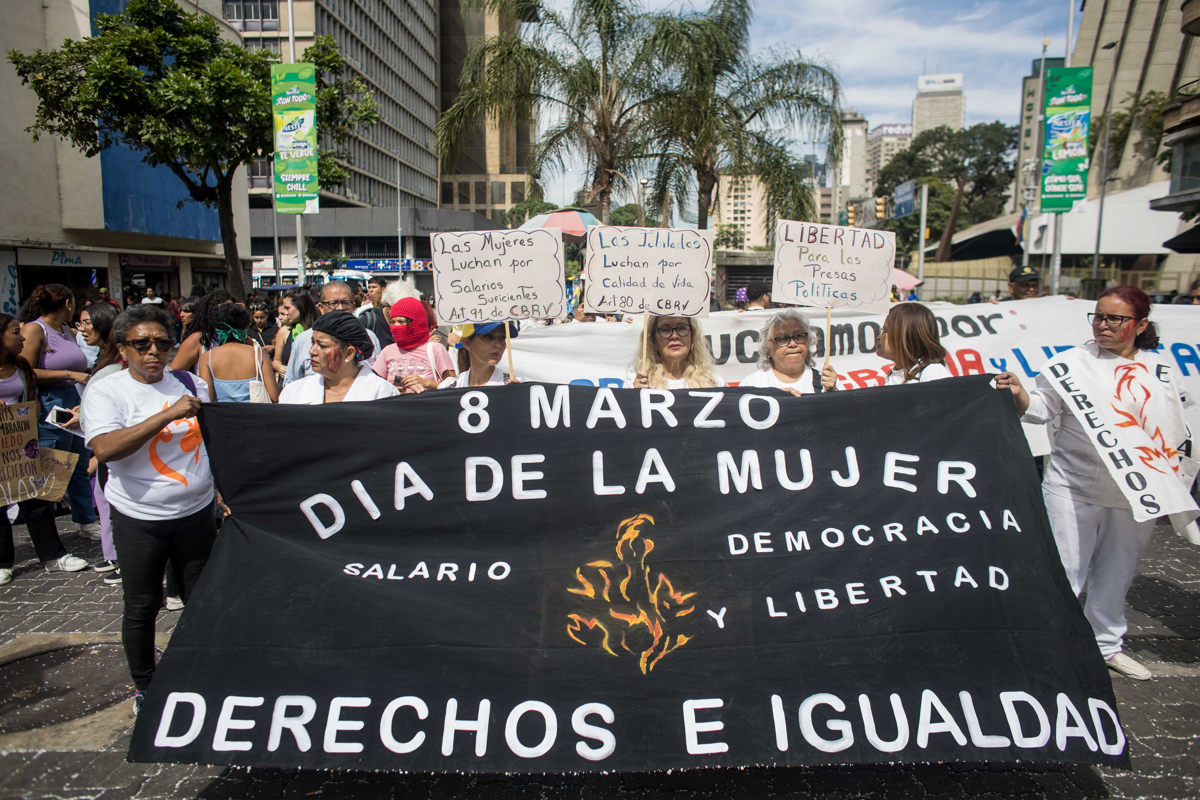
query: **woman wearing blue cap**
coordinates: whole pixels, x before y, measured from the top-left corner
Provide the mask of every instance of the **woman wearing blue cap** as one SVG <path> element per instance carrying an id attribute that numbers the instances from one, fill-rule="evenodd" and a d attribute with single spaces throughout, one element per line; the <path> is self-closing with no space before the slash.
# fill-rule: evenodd
<path id="1" fill-rule="evenodd" d="M 463 324 L 461 339 L 456 346 L 458 350 L 458 377 L 446 378 L 438 388 L 463 388 L 490 385 L 501 385 L 521 381 L 501 371 L 498 367 L 505 354 L 506 346 L 505 324 L 509 325 L 508 336 L 515 339 L 518 334 L 518 325 L 501 322 Z"/>

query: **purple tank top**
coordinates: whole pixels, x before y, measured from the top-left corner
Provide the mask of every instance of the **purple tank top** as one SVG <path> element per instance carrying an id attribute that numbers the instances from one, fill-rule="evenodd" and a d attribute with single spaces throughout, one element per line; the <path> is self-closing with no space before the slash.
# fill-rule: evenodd
<path id="1" fill-rule="evenodd" d="M 24 384 L 19 370 L 14 370 L 14 373 L 8 378 L 0 378 L 0 399 L 6 404 L 11 404 L 20 402 L 24 391 Z"/>
<path id="2" fill-rule="evenodd" d="M 46 370 L 66 370 L 78 372 L 87 372 L 88 368 L 87 358 L 78 345 L 73 334 L 65 334 L 59 331 L 52 330 L 40 317 L 36 322 L 43 328 L 46 348 L 39 357 L 38 368 Z"/>

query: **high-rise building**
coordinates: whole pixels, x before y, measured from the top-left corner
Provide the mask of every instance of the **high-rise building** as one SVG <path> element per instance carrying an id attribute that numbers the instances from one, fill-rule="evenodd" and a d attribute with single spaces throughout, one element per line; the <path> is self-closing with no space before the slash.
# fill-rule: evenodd
<path id="1" fill-rule="evenodd" d="M 943 126 L 960 131 L 965 125 L 965 98 L 963 92 L 963 76 L 960 72 L 951 74 L 923 75 L 918 78 L 917 94 L 913 101 L 912 122 L 912 133 L 914 137 L 924 131 Z"/>
<path id="2" fill-rule="evenodd" d="M 867 135 L 866 160 L 866 181 L 868 194 L 874 195 L 878 184 L 879 173 L 891 160 L 896 154 L 908 148 L 911 142 L 913 126 L 905 124 L 883 124 L 871 129 Z M 890 192 L 893 187 L 882 187 Z"/>
<path id="3" fill-rule="evenodd" d="M 762 247 L 774 244 L 774 231 L 768 230 L 766 214 L 766 201 L 764 187 L 755 175 L 740 177 L 722 176 L 718 185 L 719 201 L 714 204 L 713 227 L 732 226 L 743 234 L 743 248 Z"/>
<path id="4" fill-rule="evenodd" d="M 345 78 L 361 77 L 375 97 L 381 117 L 380 123 L 358 132 L 348 144 L 350 175 L 343 186 L 320 191 L 323 206 L 377 206 L 436 207 L 438 171 L 433 132 L 439 113 L 437 62 L 437 7 L 432 0 L 293 0 L 294 21 L 288 18 L 286 0 L 225 0 L 225 19 L 241 33 L 246 47 L 272 50 L 285 61 L 290 60 L 289 34 L 294 23 L 296 61 L 317 36 L 333 35 L 349 67 Z M 250 169 L 251 205 L 259 207 L 271 206 L 270 161 L 264 158 Z"/>
<path id="5" fill-rule="evenodd" d="M 526 165 L 533 142 L 534 128 L 531 117 L 501 123 L 479 120 L 473 133 L 460 149 L 456 165 L 442 165 L 440 204 L 442 208 L 473 211 L 500 223 L 506 210 L 527 198 Z M 457 99 L 462 65 L 471 46 L 481 39 L 503 33 L 517 34 L 519 22 L 505 22 L 494 12 L 465 8 L 460 0 L 440 0 L 440 111 L 446 111 Z"/>
<path id="6" fill-rule="evenodd" d="M 844 140 L 837 194 L 839 214 L 846 210 L 849 202 L 869 197 L 867 178 L 867 120 L 854 109 L 847 109 L 842 112 Z"/>
<path id="7" fill-rule="evenodd" d="M 1031 211 L 1038 208 L 1037 200 L 1040 192 L 1040 173 L 1037 168 L 1039 161 L 1039 132 L 1041 124 L 1041 101 L 1039 91 L 1042 59 L 1034 59 L 1030 74 L 1022 79 L 1021 106 L 1020 114 L 1017 166 L 1013 189 L 1009 202 L 1009 211 L 1017 211 L 1024 203 Z M 1046 67 L 1050 69 L 1059 68 L 1064 65 L 1064 58 L 1046 58 Z"/>

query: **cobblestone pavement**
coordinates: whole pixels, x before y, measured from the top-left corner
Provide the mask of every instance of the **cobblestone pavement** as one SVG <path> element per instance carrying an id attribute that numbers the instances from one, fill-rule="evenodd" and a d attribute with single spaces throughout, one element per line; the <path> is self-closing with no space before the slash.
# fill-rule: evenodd
<path id="1" fill-rule="evenodd" d="M 433 776 L 129 764 L 124 759 L 133 720 L 127 701 L 89 718 L 42 729 L 39 736 L 0 735 L 0 800 L 67 798 L 185 798 L 267 800 L 274 798 L 479 798 L 483 800 L 592 800 L 596 798 L 871 798 L 1062 798 L 1200 798 L 1200 548 L 1189 547 L 1166 528 L 1160 528 L 1129 597 L 1131 630 L 1127 645 L 1152 667 L 1157 678 L 1144 684 L 1117 677 L 1113 681 L 1132 750 L 1132 772 L 1085 767 L 953 765 L 804 769 L 701 770 L 670 774 L 508 777 L 459 775 Z M 17 563 L 15 582 L 0 589 L 0 661 L 28 641 L 111 641 L 119 638 L 121 588 L 105 585 L 97 573 L 46 573 L 37 563 L 22 527 L 16 529 Z M 100 559 L 99 545 L 64 533 L 67 548 L 92 560 Z M 162 612 L 159 631 L 168 635 L 178 615 Z"/>

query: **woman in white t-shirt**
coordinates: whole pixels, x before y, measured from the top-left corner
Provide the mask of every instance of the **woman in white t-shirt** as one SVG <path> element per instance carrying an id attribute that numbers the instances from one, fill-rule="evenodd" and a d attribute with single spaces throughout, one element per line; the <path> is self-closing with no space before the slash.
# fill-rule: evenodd
<path id="1" fill-rule="evenodd" d="M 740 382 L 739 386 L 761 388 L 778 388 L 798 396 L 837 390 L 837 373 L 829 364 L 818 372 L 808 342 L 811 324 L 798 309 L 788 308 L 773 314 L 760 331 L 758 368 Z"/>
<path id="2" fill-rule="evenodd" d="M 680 389 L 687 388 L 711 388 L 725 386 L 724 381 L 718 374 L 698 321 L 693 317 L 667 316 L 651 316 L 644 330 L 645 342 L 640 344 L 637 364 L 624 383 L 625 388 Z M 642 350 L 646 354 L 646 363 L 640 363 Z"/>
<path id="3" fill-rule="evenodd" d="M 155 621 L 163 601 L 162 578 L 169 559 L 185 604 L 190 598 L 216 538 L 213 482 L 196 414 L 208 397 L 206 387 L 187 372 L 170 372 L 165 365 L 173 346 L 171 319 L 159 305 L 133 305 L 114 322 L 113 337 L 128 368 L 103 378 L 85 393 L 81 416 L 86 443 L 109 472 L 104 492 L 109 503 L 113 538 L 121 569 L 124 594 L 123 642 L 135 688 L 135 714 L 154 675 Z"/>
<path id="4" fill-rule="evenodd" d="M 499 367 L 504 358 L 507 346 L 504 326 L 508 325 L 508 337 L 515 338 L 520 334 L 517 324 L 501 322 L 463 324 L 460 341 L 456 345 L 458 352 L 458 375 L 446 378 L 437 388 L 464 388 L 480 386 L 520 383 L 520 379 L 510 376 Z"/>
<path id="5" fill-rule="evenodd" d="M 894 385 L 925 382 L 954 377 L 945 365 L 946 351 L 940 344 L 937 319 L 927 307 L 917 302 L 903 302 L 891 308 L 880 331 L 876 353 L 881 357 L 893 361 L 894 365 L 886 380 L 886 385 Z"/>
<path id="6" fill-rule="evenodd" d="M 399 390 L 374 372 L 367 361 L 374 352 L 374 344 L 360 319 L 345 311 L 329 311 L 318 318 L 312 327 L 312 341 L 308 354 L 314 374 L 294 381 L 285 386 L 279 398 L 279 404 L 315 405 L 342 402 L 367 401 L 397 396 Z"/>

